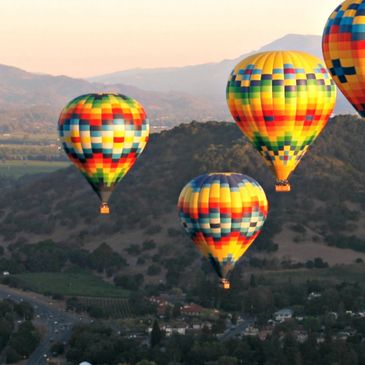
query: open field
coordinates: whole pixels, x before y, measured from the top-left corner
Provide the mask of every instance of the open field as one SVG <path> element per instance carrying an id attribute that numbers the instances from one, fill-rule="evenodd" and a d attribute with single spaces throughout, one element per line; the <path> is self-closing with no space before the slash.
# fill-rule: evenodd
<path id="1" fill-rule="evenodd" d="M 58 161 L 45 161 L 29 160 L 25 161 L 17 160 L 9 160 L 11 161 L 1 162 L 0 165 L 0 175 L 14 178 L 18 178 L 22 176 L 27 175 L 42 173 L 50 173 L 59 169 L 69 166 L 70 162 Z"/>
<path id="2" fill-rule="evenodd" d="M 17 282 L 19 287 L 25 288 L 29 290 L 43 294 L 60 294 L 66 296 L 76 296 L 114 298 L 128 298 L 128 291 L 117 288 L 98 277 L 90 273 L 85 272 L 77 273 L 58 273 L 46 272 L 44 273 L 37 273 L 17 274 L 12 276 Z"/>
<path id="3" fill-rule="evenodd" d="M 365 269 L 365 263 L 360 264 L 344 265 L 337 265 L 329 268 L 321 269 L 305 269 L 291 270 L 269 271 L 261 271 L 257 273 L 257 277 L 262 277 L 268 285 L 270 283 L 274 284 L 287 283 L 289 280 L 293 283 L 302 283 L 308 280 L 316 280 L 333 283 L 350 282 L 357 282 L 361 285 L 364 285 Z"/>

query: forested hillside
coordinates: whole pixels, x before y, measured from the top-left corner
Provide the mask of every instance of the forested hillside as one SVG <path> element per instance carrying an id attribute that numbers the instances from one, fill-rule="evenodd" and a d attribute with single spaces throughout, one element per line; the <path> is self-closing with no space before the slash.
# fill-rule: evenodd
<path id="1" fill-rule="evenodd" d="M 203 173 L 217 171 L 234 171 L 244 173 L 257 179 L 266 190 L 270 204 L 270 211 L 263 232 L 250 251 L 264 251 L 281 258 L 289 255 L 293 262 L 302 262 L 319 257 L 330 263 L 352 262 L 357 258 L 365 258 L 365 232 L 363 225 L 365 214 L 365 151 L 363 147 L 365 136 L 365 123 L 359 119 L 348 116 L 338 116 L 331 120 L 323 134 L 312 147 L 291 178 L 292 192 L 288 194 L 278 194 L 274 192 L 274 179 L 255 150 L 248 144 L 235 124 L 213 122 L 184 124 L 160 134 L 152 135 L 148 146 L 126 178 L 118 186 L 111 199 L 111 215 L 106 217 L 98 215 L 98 200 L 87 182 L 74 167 L 61 170 L 30 182 L 6 188 L 0 196 L 0 229 L 2 245 L 29 243 L 50 239 L 63 245 L 93 249 L 104 242 L 110 245 L 132 264 L 137 272 L 145 272 L 152 265 L 159 265 L 159 272 L 164 273 L 163 260 L 193 254 L 195 248 L 182 231 L 175 207 L 178 196 L 183 186 L 192 178 Z M 142 246 L 153 240 L 152 247 L 146 250 Z M 357 252 L 348 251 L 343 248 L 348 248 Z"/>

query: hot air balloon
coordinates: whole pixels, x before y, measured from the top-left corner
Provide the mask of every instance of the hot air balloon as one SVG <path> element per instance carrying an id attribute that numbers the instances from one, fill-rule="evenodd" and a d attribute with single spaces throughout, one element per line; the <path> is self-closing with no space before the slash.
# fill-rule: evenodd
<path id="1" fill-rule="evenodd" d="M 62 111 L 58 123 L 59 134 L 64 150 L 69 158 L 83 174 L 101 200 L 100 213 L 109 214 L 108 202 L 115 185 L 125 176 L 145 147 L 149 137 L 149 123 L 142 105 L 132 98 L 119 94 L 105 93 L 82 95 L 70 101 Z"/>
<path id="2" fill-rule="evenodd" d="M 341 91 L 362 117 L 365 117 L 365 1 L 357 0 L 347 0 L 337 7 L 330 16 L 324 29 L 322 40 L 322 49 L 325 62 L 335 82 Z"/>
<path id="3" fill-rule="evenodd" d="M 303 52 L 293 51 L 274 51 L 255 54 L 248 57 L 238 63 L 231 73 L 227 86 L 226 93 L 228 106 L 233 117 L 241 130 L 261 155 L 276 177 L 276 191 L 290 191 L 289 177 L 313 142 L 325 126 L 333 110 L 336 97 L 336 91 L 335 86 L 329 74 L 318 58 Z"/>
<path id="4" fill-rule="evenodd" d="M 245 175 L 234 173 L 211 173 L 194 178 L 182 190 L 178 200 L 178 207 L 179 215 L 185 230 L 195 244 L 197 248 L 209 261 L 220 278 L 221 286 L 227 290 L 230 285 L 227 276 L 239 259 L 251 245 L 260 232 L 268 212 L 268 202 L 264 191 L 257 181 Z"/>

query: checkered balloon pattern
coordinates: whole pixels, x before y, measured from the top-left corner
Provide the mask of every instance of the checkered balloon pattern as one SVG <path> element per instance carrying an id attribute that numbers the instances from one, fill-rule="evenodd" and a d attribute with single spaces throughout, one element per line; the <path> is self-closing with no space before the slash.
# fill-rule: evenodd
<path id="1" fill-rule="evenodd" d="M 303 52 L 293 51 L 273 51 L 255 54 L 250 56 L 238 63 L 231 73 L 227 86 L 226 93 L 228 106 L 233 117 L 242 131 L 257 150 L 279 180 L 287 180 L 307 150 L 325 126 L 333 110 L 336 97 L 335 85 L 326 69 L 318 58 Z"/>
<path id="2" fill-rule="evenodd" d="M 221 278 L 225 278 L 236 262 L 247 250 L 260 232 L 268 213 L 268 202 L 264 191 L 257 181 L 247 176 L 236 173 L 212 173 L 193 178 L 183 189 L 178 200 L 178 209 L 180 218 L 187 233 L 191 238 L 200 252 L 209 260 L 214 269 Z"/>
<path id="3" fill-rule="evenodd" d="M 136 100 L 120 94 L 106 93 L 90 94 L 79 96 L 68 103 L 61 113 L 58 123 L 59 135 L 65 151 L 70 160 L 78 167 L 96 192 L 102 201 L 107 202 L 116 183 L 121 180 L 132 166 L 145 147 L 149 137 L 149 124 L 144 109 Z"/>
<path id="4" fill-rule="evenodd" d="M 324 29 L 322 40 L 322 49 L 325 62 L 335 82 L 341 91 L 362 117 L 365 117 L 365 1 L 357 0 L 347 0 L 337 7 L 330 16 Z"/>

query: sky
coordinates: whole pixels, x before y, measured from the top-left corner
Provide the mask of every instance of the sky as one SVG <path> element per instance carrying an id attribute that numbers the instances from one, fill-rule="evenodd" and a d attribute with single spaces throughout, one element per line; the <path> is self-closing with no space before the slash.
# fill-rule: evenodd
<path id="1" fill-rule="evenodd" d="M 21 68 L 28 71 L 76 77 L 89 77 L 138 67 L 147 68 L 183 66 L 232 59 L 242 54 L 259 48 L 289 33 L 320 35 L 328 17 L 341 1 L 333 0 L 175 0 L 0 0 L 0 63 Z"/>

